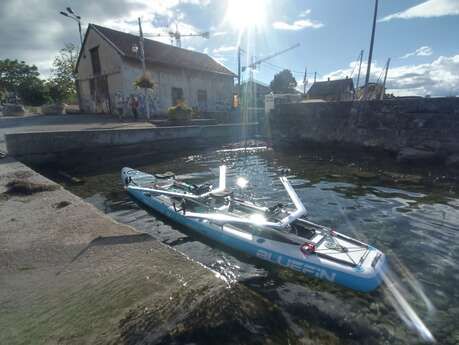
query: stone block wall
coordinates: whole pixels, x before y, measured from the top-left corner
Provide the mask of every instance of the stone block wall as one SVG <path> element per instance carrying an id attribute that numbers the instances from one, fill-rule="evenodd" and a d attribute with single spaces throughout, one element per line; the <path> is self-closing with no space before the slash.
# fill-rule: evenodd
<path id="1" fill-rule="evenodd" d="M 273 144 L 278 147 L 288 147 L 311 143 L 333 145 L 341 145 L 346 144 L 388 151 L 396 153 L 399 160 L 442 160 L 446 162 L 454 162 L 459 156 L 459 98 L 420 98 L 406 99 L 400 98 L 391 100 L 360 102 L 327 102 L 284 104 L 280 105 L 273 110 L 270 116 L 270 121 Z"/>

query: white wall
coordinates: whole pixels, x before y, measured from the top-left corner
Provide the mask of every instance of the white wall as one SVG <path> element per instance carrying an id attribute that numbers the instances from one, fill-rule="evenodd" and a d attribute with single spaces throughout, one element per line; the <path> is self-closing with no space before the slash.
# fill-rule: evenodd
<path id="1" fill-rule="evenodd" d="M 155 88 L 149 92 L 150 108 L 152 113 L 165 113 L 169 107 L 173 105 L 171 91 L 173 87 L 182 88 L 186 104 L 191 107 L 198 109 L 198 100 L 197 96 L 198 90 L 205 90 L 207 94 L 207 111 L 212 112 L 222 111 L 226 112 L 231 110 L 233 92 L 234 78 L 229 76 L 157 65 L 150 65 L 148 70 L 155 84 Z M 134 83 L 142 74 L 141 64 L 122 58 L 118 52 L 91 27 L 86 38 L 85 49 L 86 58 L 81 57 L 78 67 L 78 78 L 80 82 L 80 88 L 81 110 L 88 112 L 96 112 L 94 100 L 90 93 L 90 79 L 94 78 L 89 50 L 98 46 L 101 65 L 101 75 L 106 75 L 108 79 L 110 101 L 112 111 L 115 111 L 116 94 L 120 92 L 125 100 L 125 112 L 130 113 L 127 101 L 130 95 L 137 95 L 140 101 L 140 114 L 144 114 L 144 91 L 135 87 Z"/>
<path id="2" fill-rule="evenodd" d="M 116 50 L 91 27 L 86 38 L 84 53 L 80 58 L 77 72 L 80 85 L 80 98 L 81 102 L 80 106 L 83 111 L 88 112 L 96 112 L 95 103 L 90 93 L 90 79 L 94 78 L 92 67 L 90 51 L 93 48 L 98 47 L 99 55 L 101 66 L 101 75 L 106 75 L 108 79 L 110 102 L 114 105 L 115 95 L 115 91 L 121 87 L 122 83 L 122 78 L 121 74 L 122 70 L 122 61 L 121 57 Z"/>
<path id="3" fill-rule="evenodd" d="M 172 105 L 172 87 L 182 88 L 186 104 L 191 107 L 198 108 L 198 90 L 205 90 L 207 94 L 207 108 L 208 112 L 227 111 L 231 110 L 234 80 L 233 77 L 183 69 L 179 68 L 171 68 L 163 66 L 148 66 L 148 72 L 154 81 L 155 87 L 150 93 L 150 101 L 152 112 L 164 113 Z M 124 93 L 126 97 L 132 94 L 139 95 L 143 104 L 143 90 L 134 88 L 134 82 L 142 75 L 141 64 L 130 63 L 126 63 L 123 67 L 124 87 Z"/>

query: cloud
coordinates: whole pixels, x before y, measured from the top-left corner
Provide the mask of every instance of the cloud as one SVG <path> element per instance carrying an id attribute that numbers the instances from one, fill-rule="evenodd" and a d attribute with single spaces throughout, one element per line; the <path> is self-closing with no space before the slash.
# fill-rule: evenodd
<path id="1" fill-rule="evenodd" d="M 83 31 L 90 22 L 127 32 L 138 33 L 137 17 L 142 17 L 144 33 L 148 35 L 168 31 L 168 23 L 181 14 L 179 4 L 188 3 L 197 6 L 204 6 L 209 1 L 203 0 L 121 0 L 116 1 L 108 0 L 82 0 L 76 1 L 52 0 L 0 0 L 0 59 L 18 59 L 37 66 L 41 74 L 45 77 L 49 76 L 51 64 L 56 54 L 67 43 L 73 43 L 78 46 L 79 42 L 78 28 L 75 22 L 59 14 L 59 10 L 65 10 L 71 1 L 73 10 L 82 17 Z M 194 27 L 181 21 L 178 28 L 184 32 L 194 32 L 199 31 Z M 160 19 L 166 24 L 160 27 L 154 22 Z M 169 37 L 157 38 L 169 44 Z"/>
<path id="2" fill-rule="evenodd" d="M 299 17 L 304 17 L 308 16 L 311 12 L 311 10 L 309 9 L 307 9 L 303 11 L 299 14 Z"/>
<path id="3" fill-rule="evenodd" d="M 392 14 L 385 17 L 379 21 L 389 21 L 393 19 L 403 19 L 422 18 L 437 17 L 451 15 L 459 15 L 459 0 L 429 0 L 417 5 L 409 8 L 403 11 Z"/>
<path id="4" fill-rule="evenodd" d="M 324 26 L 321 22 L 308 19 L 300 19 L 302 20 L 297 20 L 290 24 L 288 23 L 279 21 L 273 22 L 273 26 L 275 29 L 282 30 L 296 31 L 301 30 L 307 28 L 311 28 L 316 29 L 320 28 Z"/>
<path id="5" fill-rule="evenodd" d="M 425 46 L 423 46 L 417 49 L 413 52 L 408 53 L 400 57 L 401 59 L 405 59 L 412 56 L 429 56 L 433 54 L 433 51 L 431 47 Z"/>
<path id="6" fill-rule="evenodd" d="M 224 65 L 224 61 L 225 62 L 228 60 L 225 57 L 219 56 L 212 56 L 213 59 L 222 65 Z"/>
<path id="7" fill-rule="evenodd" d="M 398 96 L 409 95 L 416 95 L 449 96 L 454 95 L 459 96 L 459 54 L 447 57 L 441 56 L 430 63 L 419 64 L 415 65 L 406 65 L 390 68 L 387 81 L 387 88 L 389 93 L 393 93 Z M 356 61 L 352 61 L 348 68 L 335 71 L 323 76 L 323 80 L 344 78 L 350 74 Z M 384 67 L 374 63 L 372 66 L 371 81 L 376 81 L 383 73 Z M 360 76 L 360 86 L 365 78 L 365 74 Z M 362 64 L 362 71 L 366 71 L 366 64 Z"/>
<path id="8" fill-rule="evenodd" d="M 304 18 L 311 13 L 311 9 L 306 9 L 300 13 L 298 17 L 301 18 L 294 21 L 292 23 L 288 23 L 284 21 L 276 21 L 271 24 L 276 29 L 281 30 L 296 31 L 301 30 L 307 28 L 317 29 L 322 27 L 325 25 L 318 21 L 306 18 Z"/>
<path id="9" fill-rule="evenodd" d="M 225 31 L 219 31 L 215 32 L 211 32 L 211 36 L 214 37 L 222 36 L 227 35 L 227 32 Z"/>
<path id="10" fill-rule="evenodd" d="M 235 46 L 223 46 L 213 49 L 213 53 L 216 54 L 218 54 L 228 52 L 234 51 L 238 48 Z"/>

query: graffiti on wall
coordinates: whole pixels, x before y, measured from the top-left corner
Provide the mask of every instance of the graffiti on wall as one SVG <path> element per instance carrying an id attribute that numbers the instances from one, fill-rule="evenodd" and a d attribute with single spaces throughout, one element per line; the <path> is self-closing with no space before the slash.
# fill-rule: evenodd
<path id="1" fill-rule="evenodd" d="M 216 111 L 226 112 L 231 111 L 232 104 L 231 99 L 225 98 L 227 97 L 222 97 L 221 95 L 217 95 L 215 106 Z"/>
<path id="2" fill-rule="evenodd" d="M 148 102 L 151 115 L 152 114 L 158 113 L 160 110 L 159 99 L 157 90 L 153 89 L 155 90 L 147 90 L 147 97 L 145 97 L 143 90 L 136 95 L 138 97 L 139 103 L 139 109 L 142 114 L 146 114 L 146 103 Z"/>
<path id="3" fill-rule="evenodd" d="M 116 91 L 114 99 L 115 99 L 115 106 L 117 115 L 119 116 L 124 114 L 132 116 L 132 106 L 135 102 L 137 110 L 141 114 L 146 115 L 146 100 L 149 102 L 150 114 L 154 114 L 160 112 L 159 99 L 158 94 L 153 90 L 148 90 L 146 99 L 143 90 L 136 90 L 136 92 L 133 92 L 125 96 L 122 91 Z"/>

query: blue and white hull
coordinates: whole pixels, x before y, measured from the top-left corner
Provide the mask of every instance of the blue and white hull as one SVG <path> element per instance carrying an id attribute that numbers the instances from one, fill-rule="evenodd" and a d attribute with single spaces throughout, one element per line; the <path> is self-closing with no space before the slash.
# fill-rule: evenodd
<path id="1" fill-rule="evenodd" d="M 342 253 L 328 253 L 329 249 L 324 245 L 324 240 L 320 238 L 320 233 L 311 239 L 318 244 L 317 253 L 323 252 L 328 254 L 318 255 L 314 253 L 309 254 L 297 244 L 280 241 L 244 231 L 230 224 L 217 223 L 204 219 L 197 219 L 188 217 L 185 212 L 178 211 L 176 207 L 165 202 L 162 196 L 134 189 L 127 188 L 129 194 L 136 200 L 151 209 L 176 223 L 180 224 L 203 236 L 236 250 L 257 258 L 321 279 L 341 285 L 362 292 L 368 292 L 377 288 L 382 283 L 382 274 L 387 264 L 384 254 L 375 248 L 350 238 L 342 234 L 336 233 L 337 240 L 343 246 L 350 243 L 362 249 L 353 251 L 349 250 Z M 132 181 L 137 185 L 150 185 L 155 182 L 155 177 L 129 168 L 123 168 L 121 175 L 123 182 Z M 348 258 L 356 264 L 344 264 Z M 263 231 L 258 231 L 259 235 L 263 235 Z"/>

